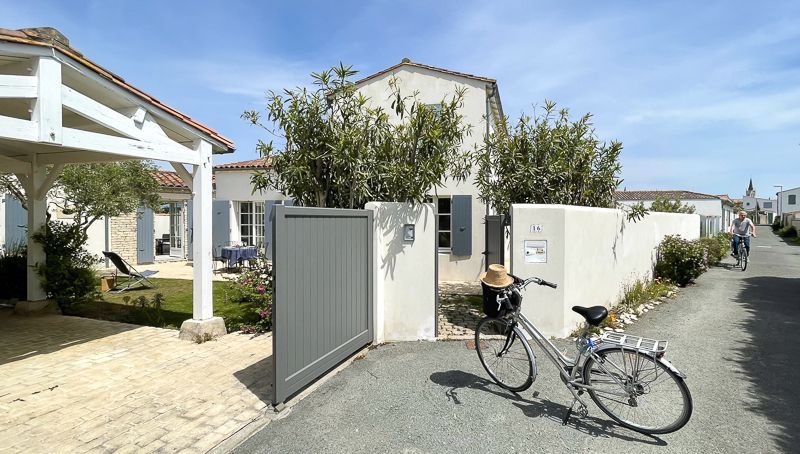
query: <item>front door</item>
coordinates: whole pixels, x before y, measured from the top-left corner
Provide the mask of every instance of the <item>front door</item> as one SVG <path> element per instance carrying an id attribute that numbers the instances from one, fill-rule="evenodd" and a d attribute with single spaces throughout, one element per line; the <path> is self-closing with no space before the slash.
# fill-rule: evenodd
<path id="1" fill-rule="evenodd" d="M 182 240 L 183 232 L 183 218 L 182 216 L 183 202 L 170 202 L 170 256 L 175 257 L 183 257 L 183 244 Z"/>

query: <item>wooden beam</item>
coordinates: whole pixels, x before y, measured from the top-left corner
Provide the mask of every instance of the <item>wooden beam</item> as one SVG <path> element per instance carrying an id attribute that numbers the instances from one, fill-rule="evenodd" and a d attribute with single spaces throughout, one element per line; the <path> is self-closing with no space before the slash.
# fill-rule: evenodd
<path id="1" fill-rule="evenodd" d="M 0 98 L 36 98 L 38 94 L 38 79 L 32 76 L 6 75 L 0 75 Z"/>
<path id="2" fill-rule="evenodd" d="M 193 187 L 193 175 L 189 173 L 185 167 L 182 163 L 174 162 L 170 162 L 170 163 L 176 171 L 176 173 L 180 176 L 184 183 L 191 191 Z"/>
<path id="3" fill-rule="evenodd" d="M 39 89 L 38 96 L 34 102 L 31 120 L 38 124 L 39 134 L 39 142 L 58 145 L 62 143 L 62 126 L 61 63 L 52 57 L 39 57 L 36 61 L 34 72 Z"/>
<path id="4" fill-rule="evenodd" d="M 26 194 L 27 197 L 28 191 L 29 181 L 27 175 L 30 171 L 30 166 L 28 166 L 28 170 L 24 173 L 15 173 L 15 175 Z"/>
<path id="5" fill-rule="evenodd" d="M 114 131 L 133 139 L 144 140 L 144 135 L 141 129 L 137 127 L 133 119 L 126 116 L 66 86 L 62 86 L 62 98 L 64 107 L 73 112 Z"/>
<path id="6" fill-rule="evenodd" d="M 27 162 L 0 155 L 0 169 L 4 173 L 27 174 L 30 170 L 30 164 Z"/>
<path id="7" fill-rule="evenodd" d="M 64 164 L 77 163 L 100 162 L 113 162 L 140 159 L 130 157 L 104 153 L 100 153 L 88 151 L 59 151 L 54 153 L 39 154 L 39 162 L 43 164 Z"/>
<path id="8" fill-rule="evenodd" d="M 0 115 L 0 138 L 30 142 L 38 142 L 39 134 L 39 130 L 38 126 L 35 122 L 6 116 Z"/>
<path id="9" fill-rule="evenodd" d="M 36 191 L 38 199 L 44 199 L 47 193 L 50 189 L 54 183 L 56 179 L 61 173 L 65 165 L 63 164 L 55 164 L 51 169 L 42 183 L 42 184 Z"/>
<path id="10" fill-rule="evenodd" d="M 84 131 L 71 128 L 63 128 L 63 146 L 83 150 L 127 156 L 136 159 L 149 159 L 194 164 L 198 164 L 200 160 L 199 154 L 195 151 L 178 144 L 154 143 L 110 136 L 102 134 Z"/>

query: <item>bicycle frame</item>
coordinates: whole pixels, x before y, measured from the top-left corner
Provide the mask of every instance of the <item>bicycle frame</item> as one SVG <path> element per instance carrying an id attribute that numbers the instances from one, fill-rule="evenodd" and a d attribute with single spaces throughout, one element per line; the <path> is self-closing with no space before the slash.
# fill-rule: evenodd
<path id="1" fill-rule="evenodd" d="M 580 396 L 584 391 L 597 388 L 583 384 L 579 375 L 582 371 L 583 366 L 588 358 L 593 357 L 597 365 L 620 386 L 619 396 L 624 397 L 628 396 L 625 385 L 615 375 L 611 373 L 599 359 L 592 349 L 588 349 L 579 353 L 577 358 L 573 359 L 561 353 L 559 349 L 538 330 L 533 323 L 520 312 L 521 308 L 517 308 L 511 317 L 514 325 L 522 327 L 523 331 L 535 341 L 547 355 L 550 360 L 557 366 L 565 384 L 576 400 L 586 407 L 586 403 Z M 587 331 L 585 331 L 580 336 L 586 338 Z M 628 371 L 618 370 L 626 376 Z M 626 349 L 634 352 L 638 349 Z M 654 355 L 653 362 L 658 361 Z M 507 340 L 506 347 L 510 344 Z M 527 342 L 527 338 L 521 340 Z M 625 347 L 619 347 L 624 351 Z M 603 392 L 608 393 L 607 389 Z M 568 369 L 570 373 L 566 374 Z"/>

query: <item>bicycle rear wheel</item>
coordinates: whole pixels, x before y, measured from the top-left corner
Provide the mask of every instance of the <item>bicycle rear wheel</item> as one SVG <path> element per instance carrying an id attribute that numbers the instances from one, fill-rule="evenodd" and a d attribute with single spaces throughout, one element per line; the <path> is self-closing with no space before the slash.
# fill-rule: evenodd
<path id="1" fill-rule="evenodd" d="M 535 359 L 532 351 L 519 328 L 514 326 L 510 322 L 499 318 L 485 317 L 478 323 L 475 333 L 475 347 L 482 365 L 494 381 L 503 388 L 516 392 L 524 391 L 530 387 L 535 377 Z"/>
<path id="2" fill-rule="evenodd" d="M 647 354 L 634 350 L 618 347 L 596 352 L 598 358 L 590 357 L 584 365 L 583 376 L 584 383 L 591 398 L 608 416 L 625 427 L 644 434 L 664 434 L 676 431 L 682 427 L 689 421 L 693 408 L 692 398 L 684 380 L 659 360 Z"/>

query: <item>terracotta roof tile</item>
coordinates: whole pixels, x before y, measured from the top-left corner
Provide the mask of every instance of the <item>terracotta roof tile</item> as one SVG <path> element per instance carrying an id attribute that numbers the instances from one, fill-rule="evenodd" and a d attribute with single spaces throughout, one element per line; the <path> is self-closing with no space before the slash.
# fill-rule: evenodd
<path id="1" fill-rule="evenodd" d="M 401 62 L 388 68 L 368 76 L 355 82 L 355 85 L 359 85 L 373 79 L 394 71 L 402 66 L 408 66 L 420 68 L 442 73 L 471 79 L 481 81 L 492 84 L 496 84 L 496 80 L 491 78 L 465 73 L 450 70 L 414 62 L 404 58 Z"/>
<path id="2" fill-rule="evenodd" d="M 642 190 L 638 191 L 615 191 L 615 200 L 626 201 L 655 200 L 657 198 L 665 198 L 671 200 L 686 200 L 709 199 L 721 199 L 718 196 L 682 190 Z"/>
<path id="3" fill-rule="evenodd" d="M 182 179 L 176 172 L 172 171 L 168 171 L 158 170 L 154 175 L 154 177 L 157 182 L 162 188 L 177 189 L 184 189 L 188 191 L 189 188 L 184 183 Z M 215 178 L 212 174 L 212 181 L 215 186 Z"/>
<path id="4" fill-rule="evenodd" d="M 210 136 L 224 145 L 229 153 L 235 150 L 235 143 L 209 127 L 194 120 L 185 114 L 167 105 L 124 81 L 124 79 L 102 67 L 83 56 L 80 52 L 69 46 L 69 41 L 55 29 L 48 28 L 13 30 L 0 28 L 0 41 L 10 42 L 45 47 L 50 47 L 59 51 L 81 63 L 102 77 L 145 101 L 153 104 L 187 124 Z"/>
<path id="5" fill-rule="evenodd" d="M 215 165 L 214 168 L 216 170 L 236 170 L 259 169 L 265 169 L 271 167 L 271 158 L 259 158 L 259 159 L 243 161 L 231 163 Z"/>

